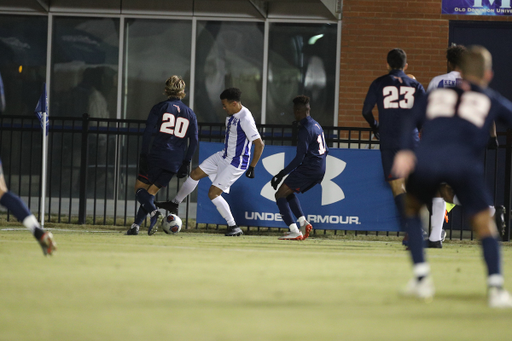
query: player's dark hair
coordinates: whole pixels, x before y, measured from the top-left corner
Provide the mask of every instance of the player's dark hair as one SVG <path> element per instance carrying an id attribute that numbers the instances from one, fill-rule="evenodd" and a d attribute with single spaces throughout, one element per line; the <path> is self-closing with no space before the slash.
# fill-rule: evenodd
<path id="1" fill-rule="evenodd" d="M 405 51 L 401 49 L 397 48 L 394 49 L 388 52 L 387 58 L 387 62 L 389 65 L 391 69 L 402 69 L 404 68 L 406 63 L 407 63 L 407 57 Z"/>
<path id="2" fill-rule="evenodd" d="M 466 47 L 462 45 L 458 45 L 452 44 L 447 50 L 446 57 L 448 62 L 454 67 L 460 67 L 462 59 L 462 57 L 467 51 Z"/>
<path id="3" fill-rule="evenodd" d="M 299 105 L 306 106 L 310 103 L 310 99 L 308 96 L 302 95 L 297 95 L 293 100 L 294 105 Z"/>
<path id="4" fill-rule="evenodd" d="M 227 88 L 229 89 L 225 89 L 220 95 L 220 99 L 223 100 L 225 99 L 230 102 L 233 101 L 241 102 L 240 101 L 242 92 L 237 88 Z"/>

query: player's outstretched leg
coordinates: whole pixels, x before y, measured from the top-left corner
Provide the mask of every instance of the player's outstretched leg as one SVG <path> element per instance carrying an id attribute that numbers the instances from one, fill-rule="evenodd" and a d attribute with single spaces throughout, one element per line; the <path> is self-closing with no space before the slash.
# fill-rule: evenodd
<path id="1" fill-rule="evenodd" d="M 25 227 L 31 232 L 42 248 L 44 255 L 52 255 L 57 248 L 57 245 L 51 232 L 48 232 L 41 228 L 37 220 L 22 200 L 18 196 L 8 190 L 0 197 L 0 204 L 8 209 L 16 217 L 18 221 L 22 222 Z"/>
<path id="2" fill-rule="evenodd" d="M 190 177 L 188 177 L 181 187 L 176 196 L 173 200 L 164 202 L 164 201 L 159 202 L 155 202 L 156 207 L 166 210 L 173 214 L 178 215 L 178 211 L 179 205 L 190 193 L 192 193 L 197 186 L 200 180 L 195 180 Z"/>

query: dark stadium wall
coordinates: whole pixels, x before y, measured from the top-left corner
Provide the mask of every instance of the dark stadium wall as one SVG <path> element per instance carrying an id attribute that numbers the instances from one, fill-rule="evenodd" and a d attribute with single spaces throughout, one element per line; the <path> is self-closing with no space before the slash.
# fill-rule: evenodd
<path id="1" fill-rule="evenodd" d="M 407 53 L 409 66 L 407 73 L 413 74 L 426 88 L 430 80 L 435 76 L 446 72 L 446 64 L 445 53 L 449 43 L 450 21 L 480 22 L 485 21 L 502 22 L 507 21 L 512 23 L 512 18 L 495 16 L 441 15 L 441 0 L 420 0 L 398 1 L 368 0 L 344 0 L 343 7 L 340 70 L 340 77 L 338 125 L 349 127 L 367 127 L 367 123 L 362 116 L 361 112 L 364 99 L 369 86 L 374 79 L 386 73 L 386 54 L 390 49 L 397 47 L 404 49 Z"/>

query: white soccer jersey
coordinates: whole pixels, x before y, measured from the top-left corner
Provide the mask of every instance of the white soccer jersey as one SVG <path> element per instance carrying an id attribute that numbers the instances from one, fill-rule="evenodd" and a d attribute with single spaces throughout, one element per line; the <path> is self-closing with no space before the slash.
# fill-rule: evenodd
<path id="1" fill-rule="evenodd" d="M 434 77 L 429 84 L 428 89 L 427 87 L 427 92 L 431 92 L 433 90 L 437 88 L 443 88 L 456 86 L 458 81 L 461 79 L 461 74 L 457 71 L 452 71 L 449 73 Z"/>
<path id="2" fill-rule="evenodd" d="M 249 163 L 252 143 L 252 141 L 260 138 L 254 119 L 250 111 L 246 107 L 242 106 L 242 109 L 237 113 L 226 118 L 226 132 L 224 146 L 222 153 L 222 157 L 230 164 L 235 167 L 241 169 L 247 169 Z"/>

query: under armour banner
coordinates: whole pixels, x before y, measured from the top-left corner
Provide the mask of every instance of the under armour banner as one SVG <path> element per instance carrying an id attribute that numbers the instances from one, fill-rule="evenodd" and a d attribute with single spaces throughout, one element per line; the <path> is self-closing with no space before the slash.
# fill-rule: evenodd
<path id="1" fill-rule="evenodd" d="M 316 186 L 307 192 L 307 200 L 302 200 L 302 207 L 307 220 L 316 228 L 327 229 L 371 231 L 399 231 L 398 215 L 391 192 L 383 176 L 379 150 L 351 149 L 341 149 L 331 148 L 327 157 L 326 173 L 320 186 Z M 266 145 L 261 160 L 256 167 L 254 180 L 242 176 L 231 188 L 230 194 L 222 194 L 229 204 L 236 222 L 240 226 L 283 227 L 281 216 L 275 203 L 274 195 L 275 191 L 270 184 L 271 178 L 295 157 L 297 147 L 289 146 L 272 146 Z M 225 225 L 225 221 L 208 198 L 208 192 L 211 182 L 205 179 L 198 184 L 197 222 L 201 223 Z M 201 142 L 199 150 L 199 163 L 223 147 L 222 143 Z"/>

